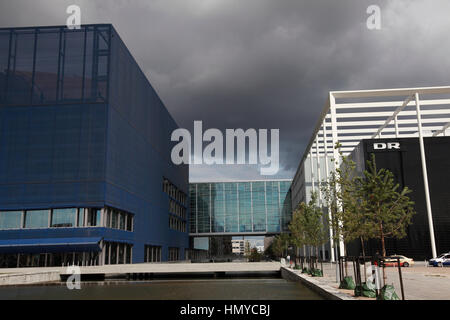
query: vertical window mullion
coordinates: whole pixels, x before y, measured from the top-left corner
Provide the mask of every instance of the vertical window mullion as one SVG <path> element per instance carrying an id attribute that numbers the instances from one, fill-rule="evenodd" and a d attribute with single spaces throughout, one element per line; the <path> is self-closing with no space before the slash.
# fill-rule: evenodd
<path id="1" fill-rule="evenodd" d="M 25 226 L 25 212 L 27 211 L 23 210 L 21 216 L 21 222 L 20 227 L 22 230 Z"/>
<path id="2" fill-rule="evenodd" d="M 87 27 L 85 27 L 84 30 L 84 39 L 83 58 L 83 62 L 82 81 L 82 97 L 81 95 L 82 101 L 84 101 L 85 95 L 85 82 L 86 74 L 85 76 L 86 68 L 86 55 L 87 37 Z"/>
<path id="3" fill-rule="evenodd" d="M 11 30 L 9 36 L 8 56 L 8 64 L 6 73 L 5 86 L 4 90 L 5 94 L 5 102 L 7 102 L 8 98 L 8 86 L 10 71 L 11 67 L 12 53 L 13 35 L 13 30 Z"/>
<path id="4" fill-rule="evenodd" d="M 58 58 L 58 69 L 57 74 L 56 93 L 56 101 L 59 101 L 60 91 L 60 87 L 61 83 L 60 82 L 62 70 L 61 69 L 61 55 L 63 43 L 63 28 L 60 28 L 59 31 L 59 39 Z"/>
<path id="5" fill-rule="evenodd" d="M 31 85 L 30 98 L 29 100 L 32 105 L 33 103 L 33 96 L 35 79 L 35 75 L 36 59 L 37 45 L 38 29 L 35 29 L 34 34 L 34 39 L 33 58 L 33 63 L 32 72 Z"/>

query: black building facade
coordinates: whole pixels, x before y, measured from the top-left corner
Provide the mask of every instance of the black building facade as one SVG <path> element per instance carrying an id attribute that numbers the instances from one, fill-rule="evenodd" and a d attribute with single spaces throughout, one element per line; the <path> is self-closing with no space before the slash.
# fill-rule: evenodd
<path id="1" fill-rule="evenodd" d="M 408 195 L 415 203 L 416 213 L 413 217 L 412 223 L 408 228 L 406 237 L 402 239 L 386 239 L 386 255 L 401 254 L 419 260 L 428 259 L 432 256 L 423 177 L 419 142 L 419 138 L 397 138 L 395 139 L 384 139 L 364 140 L 356 147 L 351 156 L 356 163 L 357 171 L 361 174 L 365 169 L 367 160 L 375 153 L 377 168 L 385 168 L 393 172 L 401 188 L 406 186 L 413 191 Z M 449 160 L 450 154 L 450 137 L 429 137 L 424 139 L 430 196 L 437 254 L 450 251 L 450 164 Z M 379 241 L 371 240 L 365 244 L 366 254 L 372 255 L 381 248 Z M 355 242 L 348 247 L 350 255 L 358 255 L 361 251 L 361 245 Z"/>

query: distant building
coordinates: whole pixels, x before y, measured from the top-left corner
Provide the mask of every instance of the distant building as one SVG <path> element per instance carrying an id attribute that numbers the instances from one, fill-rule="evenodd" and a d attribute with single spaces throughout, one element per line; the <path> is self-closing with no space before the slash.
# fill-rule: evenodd
<path id="1" fill-rule="evenodd" d="M 249 240 L 238 239 L 240 240 L 231 240 L 232 246 L 232 253 L 235 254 L 239 254 L 243 255 L 245 254 L 246 246 L 248 246 L 250 245 L 248 241 Z"/>

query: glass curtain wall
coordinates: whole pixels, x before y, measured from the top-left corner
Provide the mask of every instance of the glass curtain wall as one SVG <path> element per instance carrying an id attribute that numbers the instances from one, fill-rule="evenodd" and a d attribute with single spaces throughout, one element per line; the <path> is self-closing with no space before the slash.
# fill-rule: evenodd
<path id="1" fill-rule="evenodd" d="M 287 229 L 292 213 L 290 191 L 291 181 L 244 181 L 242 182 L 198 183 L 190 184 L 190 206 L 191 210 L 190 233 L 245 233 L 260 232 L 277 233 Z"/>
<path id="2" fill-rule="evenodd" d="M 107 97 L 108 67 L 110 35 L 111 33 L 110 26 L 100 26 L 84 26 L 80 29 L 70 30 L 66 28 L 46 28 L 0 29 L 0 105 L 34 105 L 88 102 L 105 102 Z"/>

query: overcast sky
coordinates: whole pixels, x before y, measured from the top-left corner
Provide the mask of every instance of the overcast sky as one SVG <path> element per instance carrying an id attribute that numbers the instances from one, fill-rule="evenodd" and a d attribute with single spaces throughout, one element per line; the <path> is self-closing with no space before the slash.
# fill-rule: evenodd
<path id="1" fill-rule="evenodd" d="M 78 4 L 82 10 L 82 23 L 112 23 L 148 77 L 168 109 L 180 126 L 192 130 L 194 120 L 202 120 L 204 128 L 280 129 L 280 171 L 276 178 L 292 178 L 326 101 L 327 91 L 449 85 L 450 47 L 448 34 L 450 30 L 450 0 L 394 0 L 390 1 L 370 0 L 291 0 L 103 0 L 99 1 L 31 0 L 0 0 L 0 27 L 66 24 L 66 7 L 71 4 Z M 256 179 L 275 178 L 260 175 L 257 166 L 191 166 L 191 180 Z M 381 7 L 382 29 L 373 31 L 366 29 L 367 8 L 372 3 Z"/>

